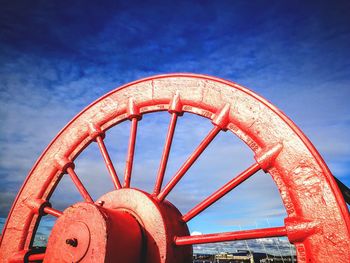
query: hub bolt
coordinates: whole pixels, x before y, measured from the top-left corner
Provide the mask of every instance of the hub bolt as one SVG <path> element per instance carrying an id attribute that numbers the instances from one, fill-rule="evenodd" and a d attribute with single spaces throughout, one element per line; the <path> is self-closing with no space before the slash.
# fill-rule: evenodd
<path id="1" fill-rule="evenodd" d="M 78 240 L 75 238 L 69 238 L 71 239 L 66 239 L 66 244 L 67 244 L 73 247 L 77 247 L 78 244 Z"/>

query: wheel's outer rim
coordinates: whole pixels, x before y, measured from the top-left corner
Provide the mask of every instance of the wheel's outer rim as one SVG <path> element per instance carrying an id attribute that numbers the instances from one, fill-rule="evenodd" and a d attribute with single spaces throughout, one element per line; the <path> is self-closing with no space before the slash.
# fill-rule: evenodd
<path id="1" fill-rule="evenodd" d="M 343 198 L 327 166 L 313 145 L 294 123 L 280 111 L 270 103 L 246 88 L 229 81 L 204 75 L 184 74 L 179 74 L 159 75 L 130 83 L 108 93 L 87 107 L 65 126 L 46 149 L 35 164 L 24 183 L 9 214 L 1 239 L 1 247 L 0 258 L 23 249 L 30 243 L 26 238 L 33 230 L 35 216 L 25 203 L 23 198 L 29 198 L 22 195 L 28 188 L 28 184 L 36 170 L 51 149 L 64 133 L 69 131 L 77 121 L 98 105 L 103 108 L 105 114 L 121 116 L 125 110 L 124 104 L 120 106 L 118 114 L 112 111 L 109 104 L 100 105 L 105 101 L 124 92 L 125 99 L 127 99 L 126 88 L 135 93 L 132 88 L 152 86 L 151 102 L 147 103 L 165 105 L 162 109 L 154 107 L 148 111 L 165 110 L 176 89 L 180 90 L 180 94 L 184 97 L 185 104 L 191 105 L 185 111 L 196 113 L 208 118 L 212 117 L 215 110 L 226 101 L 234 98 L 235 92 L 237 96 L 236 100 L 244 98 L 243 105 L 233 105 L 232 113 L 237 114 L 243 107 L 252 103 L 256 106 L 260 113 L 269 114 L 271 124 L 266 126 L 271 134 L 262 141 L 255 132 L 268 133 L 258 128 L 257 118 L 251 124 L 248 119 L 234 119 L 238 116 L 231 116 L 231 125 L 229 129 L 239 135 L 256 154 L 262 151 L 264 147 L 288 138 L 293 142 L 284 141 L 284 152 L 277 159 L 273 168 L 269 170 L 279 189 L 288 215 L 292 220 L 288 221 L 310 220 L 318 226 L 312 228 L 317 229 L 316 233 L 295 242 L 297 249 L 299 263 L 311 260 L 318 262 L 325 262 L 331 258 L 335 261 L 339 259 L 350 258 L 349 234 L 350 230 L 350 222 L 348 210 Z M 298 156 L 293 152 L 293 158 L 305 158 L 304 162 L 287 175 L 280 176 L 281 169 L 289 162 L 293 161 L 287 159 L 287 151 L 290 147 L 289 143 L 296 146 L 295 150 L 302 154 Z M 187 96 L 191 97 L 186 89 L 178 83 L 195 83 L 194 87 L 200 91 L 207 92 L 206 97 L 202 94 L 201 100 L 186 101 Z M 47 183 L 48 189 L 53 189 L 58 176 L 57 171 L 47 176 L 51 179 Z M 274 134 L 276 127 L 272 127 L 272 123 L 280 123 L 283 127 L 282 138 Z M 296 180 L 297 177 L 316 179 L 316 181 L 311 181 L 313 185 L 306 185 Z M 7 241 L 8 235 L 9 228 L 12 235 L 16 235 L 17 244 L 9 245 Z M 324 208 L 318 207 L 319 211 L 312 209 L 316 199 L 323 201 Z M 50 195 L 50 191 L 42 191 L 36 194 L 36 198 L 45 198 Z M 19 213 L 27 219 L 18 229 L 19 219 L 14 217 Z M 157 98 L 157 92 L 171 93 L 167 97 Z M 303 191 L 309 195 L 308 197 L 315 200 L 304 199 L 302 204 L 300 199 L 305 197 Z M 68 156 L 73 159 L 83 148 Z M 216 93 L 222 89 L 224 95 L 220 98 Z M 167 87 L 162 91 L 154 89 L 158 86 Z M 207 98 L 219 100 L 213 102 L 204 102 Z M 310 214 L 305 209 L 309 206 L 310 210 L 317 213 Z M 136 94 L 136 100 L 146 94 Z M 330 244 L 336 241 L 338 245 L 332 248 Z M 319 197 L 318 191 L 322 191 L 324 196 Z M 251 117 L 252 113 L 248 111 L 246 115 Z M 102 129 L 109 128 L 102 123 Z M 293 190 L 287 189 L 288 185 L 294 188 Z M 247 124 L 254 126 L 248 129 Z M 83 128 L 80 132 L 87 132 Z M 96 119 L 102 116 L 95 115 Z M 77 147 L 77 145 L 72 145 L 71 148 Z M 229 94 L 233 97 L 224 96 Z M 199 106 L 202 110 L 195 108 Z M 245 117 L 238 114 L 240 118 Z M 323 246 L 328 246 L 326 250 Z M 242 132 L 245 128 L 246 133 Z"/>

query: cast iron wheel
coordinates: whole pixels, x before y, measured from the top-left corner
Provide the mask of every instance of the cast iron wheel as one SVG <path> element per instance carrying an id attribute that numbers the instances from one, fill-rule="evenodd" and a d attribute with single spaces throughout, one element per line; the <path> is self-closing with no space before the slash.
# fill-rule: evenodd
<path id="1" fill-rule="evenodd" d="M 350 224 L 349 213 L 341 193 L 327 166 L 311 143 L 292 121 L 270 103 L 244 87 L 231 82 L 209 76 L 186 74 L 172 74 L 152 77 L 127 84 L 107 94 L 90 105 L 74 118 L 57 136 L 47 148 L 35 164 L 20 190 L 6 222 L 1 239 L 0 262 L 17 262 L 41 260 L 45 262 L 154 262 L 158 263 L 192 262 L 192 245 L 196 244 L 236 240 L 286 236 L 296 247 L 298 262 L 350 262 Z M 263 170 L 271 175 L 279 190 L 288 215 L 283 226 L 278 227 L 194 236 L 190 236 L 186 223 L 259 170 Z M 239 137 L 253 151 L 256 162 L 185 214 L 181 214 L 166 198 L 179 181 L 219 132 L 228 130 Z M 169 111 L 170 122 L 153 194 L 130 188 L 137 127 L 142 115 L 158 111 Z M 212 129 L 167 184 L 162 185 L 177 120 L 185 112 L 199 115 L 212 120 Z M 74 160 L 93 141 L 98 144 L 116 190 L 105 194 L 94 202 L 74 171 Z M 118 177 L 103 140 L 105 134 L 110 128 L 128 119 L 132 121 L 124 180 Z M 49 199 L 63 175 L 68 173 L 85 201 L 73 205 L 62 212 L 52 208 Z M 40 217 L 48 213 L 58 218 L 49 238 L 46 253 L 37 253 L 32 250 L 33 237 Z"/>

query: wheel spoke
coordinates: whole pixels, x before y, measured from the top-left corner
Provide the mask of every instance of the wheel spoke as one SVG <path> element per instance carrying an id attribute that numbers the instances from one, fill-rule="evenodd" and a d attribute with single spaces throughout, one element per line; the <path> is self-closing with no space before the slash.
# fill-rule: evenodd
<path id="1" fill-rule="evenodd" d="M 131 175 L 132 171 L 134 156 L 136 140 L 137 131 L 138 121 L 138 120 L 135 116 L 131 121 L 131 125 L 129 143 L 128 150 L 127 154 L 125 171 L 124 182 L 124 187 L 129 188 L 130 186 Z"/>
<path id="2" fill-rule="evenodd" d="M 257 163 L 255 163 L 241 173 L 226 184 L 215 192 L 200 203 L 181 218 L 186 222 L 187 222 L 207 208 L 217 201 L 233 189 L 260 170 L 260 165 Z"/>
<path id="3" fill-rule="evenodd" d="M 60 217 L 63 213 L 60 211 L 55 209 L 48 206 L 47 206 L 42 210 L 47 214 L 49 214 L 56 217 Z"/>
<path id="4" fill-rule="evenodd" d="M 286 236 L 287 232 L 285 227 L 275 227 L 273 228 L 269 228 L 249 230 L 238 231 L 232 232 L 228 232 L 212 234 L 206 234 L 195 236 L 191 236 L 175 237 L 175 244 L 180 246 L 183 245 L 191 245 L 198 244 L 211 243 L 231 241 L 240 240 L 255 239 L 273 237 L 277 237 Z"/>
<path id="5" fill-rule="evenodd" d="M 117 190 L 121 188 L 121 185 L 114 167 L 107 150 L 105 145 L 101 136 L 97 136 L 96 139 L 97 142 L 100 150 L 105 162 L 107 168 L 109 172 L 114 184 Z"/>
<path id="6" fill-rule="evenodd" d="M 93 201 L 91 197 L 86 189 L 78 177 L 75 172 L 72 168 L 73 167 L 68 167 L 67 170 L 67 172 L 70 176 L 78 190 L 83 197 L 86 201 L 86 202 L 90 202 L 93 203 Z"/>
<path id="7" fill-rule="evenodd" d="M 214 126 L 214 127 L 203 140 L 200 144 L 191 155 L 185 162 L 178 171 L 168 183 L 160 193 L 157 197 L 160 201 L 164 200 L 165 198 L 189 169 L 198 158 L 201 154 L 212 141 L 220 131 L 222 129 L 218 126 Z"/>
<path id="8" fill-rule="evenodd" d="M 154 192 L 155 195 L 158 195 L 161 189 L 168 160 L 171 147 L 174 133 L 177 121 L 178 114 L 174 111 L 171 116 L 171 120 L 170 121 L 168 130 L 164 147 L 162 155 L 155 185 Z"/>
<path id="9" fill-rule="evenodd" d="M 32 254 L 28 256 L 28 261 L 39 261 L 44 260 L 45 254 L 46 253 L 41 253 L 37 254 Z"/>

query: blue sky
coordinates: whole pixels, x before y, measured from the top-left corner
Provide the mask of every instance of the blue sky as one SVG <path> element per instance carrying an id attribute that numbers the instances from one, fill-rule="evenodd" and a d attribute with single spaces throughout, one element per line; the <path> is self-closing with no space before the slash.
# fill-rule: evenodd
<path id="1" fill-rule="evenodd" d="M 42 151 L 60 129 L 85 106 L 112 89 L 130 81 L 156 74 L 175 72 L 189 72 L 207 74 L 231 80 L 248 87 L 269 100 L 294 120 L 316 146 L 334 174 L 349 186 L 350 182 L 350 108 L 348 104 L 350 97 L 350 2 L 340 1 L 268 1 L 126 1 L 104 1 L 98 4 L 94 1 L 75 1 L 68 4 L 61 1 L 1 1 L 0 20 L 0 217 L 6 217 L 14 197 L 28 172 Z M 263 174 L 251 179 L 190 224 L 191 231 L 210 232 L 235 230 L 242 228 L 266 227 L 270 224 L 280 225 L 285 212 L 271 179 Z M 169 197 L 184 212 L 251 163 L 252 156 L 242 143 L 228 134 L 221 134 Z M 140 125 L 133 182 L 139 187 L 150 188 L 158 164 L 169 116 L 161 114 L 144 118 Z M 210 128 L 210 123 L 197 117 L 185 116 L 179 124 L 167 176 L 168 179 Z M 92 146 L 79 159 L 77 170 L 94 196 L 98 196 L 111 187 L 96 147 Z M 129 124 L 125 123 L 111 132 L 106 141 L 119 171 L 123 171 Z M 80 198 L 67 180 L 61 184 L 71 196 L 53 198 L 53 202 L 63 208 L 72 197 Z M 102 179 L 91 181 L 91 173 L 100 174 Z M 218 152 L 233 159 L 219 158 Z M 212 174 L 219 178 L 213 182 Z M 219 216 L 215 209 L 221 211 Z"/>

